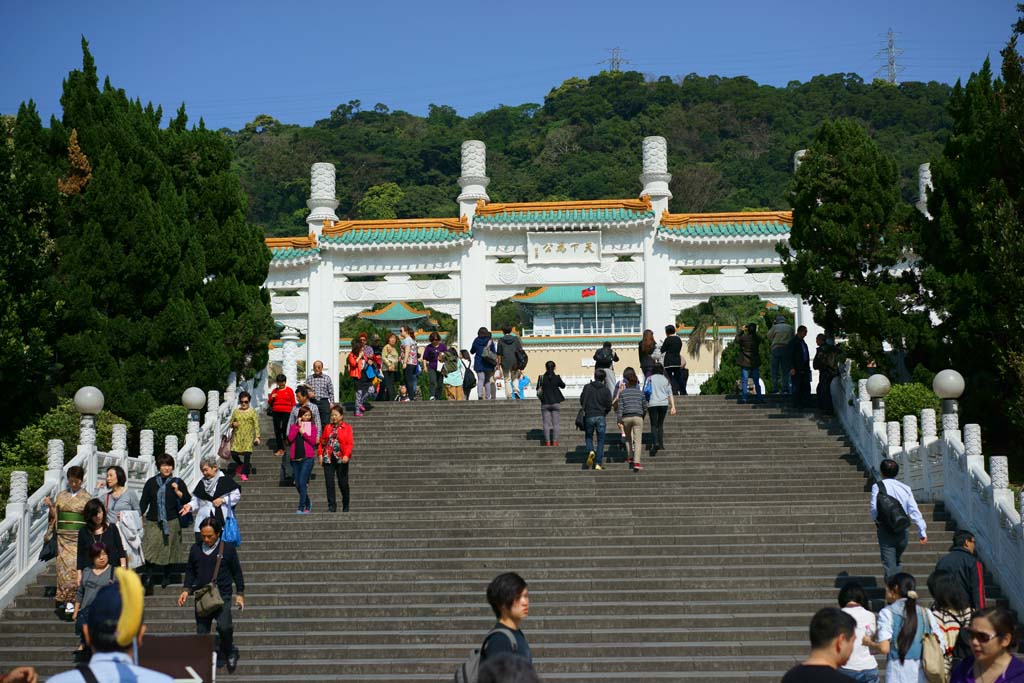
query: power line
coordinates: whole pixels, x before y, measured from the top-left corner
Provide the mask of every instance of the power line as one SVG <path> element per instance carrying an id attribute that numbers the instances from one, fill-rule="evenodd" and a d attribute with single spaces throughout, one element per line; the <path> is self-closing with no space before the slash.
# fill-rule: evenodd
<path id="1" fill-rule="evenodd" d="M 897 64 L 897 58 L 903 54 L 903 50 L 895 46 L 895 34 L 890 27 L 887 33 L 886 40 L 881 50 L 875 55 L 876 59 L 882 59 L 885 63 L 875 72 L 875 76 L 885 74 L 885 80 L 889 83 L 895 85 L 897 81 L 898 74 L 904 70 L 904 66 Z"/>
<path id="2" fill-rule="evenodd" d="M 598 65 L 603 64 L 609 64 L 610 71 L 615 72 L 621 71 L 621 66 L 624 64 L 632 64 L 631 60 L 625 59 L 622 55 L 622 50 L 618 47 L 610 48 L 610 57 L 597 63 Z"/>

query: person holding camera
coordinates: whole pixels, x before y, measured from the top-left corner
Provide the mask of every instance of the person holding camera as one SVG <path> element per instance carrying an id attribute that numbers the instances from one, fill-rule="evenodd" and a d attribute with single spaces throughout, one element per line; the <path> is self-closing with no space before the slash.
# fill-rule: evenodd
<path id="1" fill-rule="evenodd" d="M 738 364 L 741 371 L 741 394 L 740 403 L 747 403 L 748 381 L 752 379 L 756 392 L 758 402 L 764 402 L 760 381 L 759 370 L 761 362 L 760 353 L 761 340 L 757 333 L 757 323 L 748 323 L 736 338 L 735 342 L 739 348 Z"/>

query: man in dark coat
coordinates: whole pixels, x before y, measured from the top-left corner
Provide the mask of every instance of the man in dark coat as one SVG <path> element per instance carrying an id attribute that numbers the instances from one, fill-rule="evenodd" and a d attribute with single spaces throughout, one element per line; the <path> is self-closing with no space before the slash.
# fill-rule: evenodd
<path id="1" fill-rule="evenodd" d="M 946 572 L 955 577 L 957 581 L 964 589 L 969 598 L 972 609 L 977 610 L 985 607 L 985 602 L 982 563 L 977 559 L 975 537 L 970 531 L 960 530 L 955 533 L 952 546 L 949 553 L 940 559 L 935 566 L 934 572 Z"/>
<path id="2" fill-rule="evenodd" d="M 807 407 L 810 400 L 810 390 L 811 372 L 809 350 L 805 341 L 807 330 L 806 326 L 800 325 L 789 346 L 790 352 L 790 372 L 793 382 L 793 406 L 800 408 Z"/>
<path id="3" fill-rule="evenodd" d="M 762 392 L 759 375 L 760 360 L 760 346 L 761 340 L 757 333 L 757 323 L 750 323 L 740 332 L 735 341 L 739 348 L 738 364 L 741 371 L 741 394 L 740 403 L 745 403 L 747 399 L 748 387 L 748 381 L 752 379 L 755 387 L 758 402 L 763 402 Z"/>

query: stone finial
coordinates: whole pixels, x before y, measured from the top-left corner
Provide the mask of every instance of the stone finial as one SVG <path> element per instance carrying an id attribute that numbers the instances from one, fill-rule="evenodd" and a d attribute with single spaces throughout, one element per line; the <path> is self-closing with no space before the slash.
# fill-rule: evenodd
<path id="1" fill-rule="evenodd" d="M 966 456 L 978 456 L 982 455 L 982 442 L 980 425 L 976 424 L 967 424 L 964 428 L 964 443 Z"/>
<path id="2" fill-rule="evenodd" d="M 462 190 L 457 201 L 475 204 L 478 200 L 491 201 L 486 191 L 490 179 L 486 176 L 486 146 L 484 142 L 477 140 L 467 140 L 462 143 L 461 150 L 461 174 L 457 182 Z"/>
<path id="3" fill-rule="evenodd" d="M 1009 489 L 1009 465 L 1007 456 L 991 456 L 989 459 L 989 471 L 994 489 Z"/>
<path id="4" fill-rule="evenodd" d="M 880 423 L 884 424 L 885 422 L 886 413 L 883 399 L 873 400 L 872 401 L 872 415 L 874 423 Z"/>
<path id="5" fill-rule="evenodd" d="M 890 447 L 899 447 L 901 444 L 901 440 L 900 423 L 897 421 L 890 421 L 886 423 L 887 431 L 887 442 Z"/>
<path id="6" fill-rule="evenodd" d="M 807 154 L 808 150 L 806 149 L 802 149 L 795 152 L 793 156 L 793 168 L 795 174 L 802 162 L 803 157 Z"/>
<path id="7" fill-rule="evenodd" d="M 219 393 L 215 390 L 210 390 L 207 395 L 207 412 L 217 412 L 219 408 L 220 400 Z"/>
<path id="8" fill-rule="evenodd" d="M 297 386 L 298 378 L 297 364 L 298 354 L 298 344 L 299 336 L 297 331 L 287 326 L 282 332 L 282 372 L 286 377 L 287 385 L 293 388 Z"/>
<path id="9" fill-rule="evenodd" d="M 154 431 L 146 429 L 140 432 L 140 457 L 152 457 L 154 453 Z"/>
<path id="10" fill-rule="evenodd" d="M 164 453 L 169 454 L 176 457 L 179 451 L 178 438 L 176 435 L 170 434 L 165 436 L 164 445 Z"/>
<path id="11" fill-rule="evenodd" d="M 943 431 L 954 431 L 960 429 L 958 412 L 943 412 L 941 419 Z"/>
<path id="12" fill-rule="evenodd" d="M 904 443 L 918 443 L 918 427 L 917 418 L 912 415 L 905 415 L 902 419 L 902 424 Z"/>
<path id="13" fill-rule="evenodd" d="M 936 416 L 935 409 L 926 408 L 921 410 L 921 429 L 923 437 L 937 437 Z"/>
<path id="14" fill-rule="evenodd" d="M 79 441 L 80 445 L 89 446 L 95 446 L 96 442 L 95 416 L 87 414 L 83 414 L 80 418 L 80 430 Z"/>
<path id="15" fill-rule="evenodd" d="M 115 424 L 112 428 L 112 450 L 123 452 L 127 451 L 127 427 L 123 424 Z"/>
<path id="16" fill-rule="evenodd" d="M 926 217 L 930 219 L 931 217 L 927 209 L 928 192 L 933 189 L 932 178 L 930 168 L 930 163 L 923 163 L 918 168 L 918 191 L 919 197 L 915 207 Z"/>
<path id="17" fill-rule="evenodd" d="M 321 162 L 312 164 L 311 169 L 311 191 L 307 206 L 311 211 L 306 220 L 310 230 L 319 236 L 324 220 L 338 221 L 335 211 L 339 203 L 336 197 L 336 172 L 334 164 Z"/>
<path id="18" fill-rule="evenodd" d="M 862 401 L 866 401 L 870 400 L 870 395 L 867 389 L 867 379 L 860 379 L 857 383 L 858 396 L 858 400 Z"/>
<path id="19" fill-rule="evenodd" d="M 8 503 L 23 503 L 27 502 L 28 496 L 28 473 L 24 471 L 12 471 L 10 478 L 10 491 Z"/>
<path id="20" fill-rule="evenodd" d="M 648 136 L 642 140 L 642 165 L 643 171 L 640 177 L 643 188 L 640 196 L 647 195 L 654 199 L 673 197 L 668 187 L 672 177 L 668 172 L 667 161 L 667 142 L 665 138 L 660 136 Z"/>
<path id="21" fill-rule="evenodd" d="M 52 439 L 47 442 L 47 470 L 62 470 L 64 463 L 64 442 L 59 439 Z"/>

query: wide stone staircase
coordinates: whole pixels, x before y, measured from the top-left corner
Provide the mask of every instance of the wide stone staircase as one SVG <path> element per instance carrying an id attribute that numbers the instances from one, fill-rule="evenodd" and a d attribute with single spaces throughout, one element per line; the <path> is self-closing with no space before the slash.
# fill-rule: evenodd
<path id="1" fill-rule="evenodd" d="M 247 584 L 245 611 L 235 615 L 236 639 L 243 655 L 233 681 L 445 681 L 494 621 L 483 595 L 489 580 L 502 571 L 518 571 L 530 585 L 531 613 L 524 625 L 541 678 L 550 681 L 773 681 L 806 654 L 808 617 L 818 608 L 835 604 L 838 587 L 855 577 L 881 598 L 877 542 L 868 515 L 867 481 L 843 437 L 809 413 L 795 412 L 780 404 L 740 405 L 721 397 L 686 397 L 666 423 L 666 450 L 645 459 L 646 471 L 630 473 L 614 422 L 609 419 L 609 460 L 606 472 L 583 471 L 582 435 L 574 430 L 575 400 L 563 404 L 559 447 L 542 445 L 538 402 L 425 402 L 379 405 L 354 422 L 356 446 L 351 472 L 352 504 L 350 513 L 328 513 L 322 473 L 311 483 L 312 515 L 295 515 L 296 492 L 279 486 L 277 460 L 266 446 L 255 453 L 256 473 L 244 487 L 237 513 L 244 540 L 240 552 Z M 52 568 L 0 618 L 0 662 L 35 664 L 46 676 L 67 667 L 75 639 L 70 625 L 56 620 L 44 588 L 53 584 Z M 922 505 L 929 527 L 929 545 L 911 544 L 904 563 L 921 583 L 950 543 L 951 529 L 940 509 Z M 147 598 L 146 619 L 151 633 L 193 633 L 192 607 L 176 608 L 177 585 Z M 263 436 L 273 435 L 268 419 L 263 418 Z"/>

